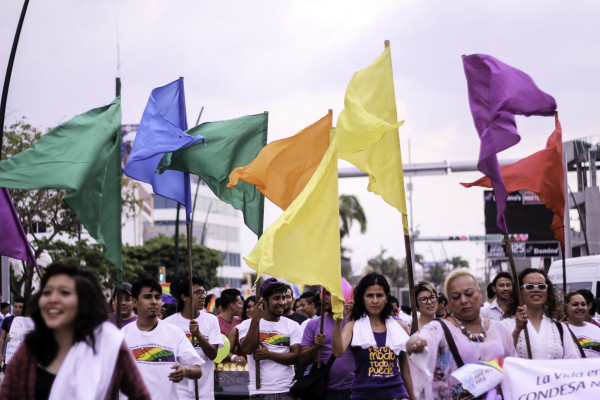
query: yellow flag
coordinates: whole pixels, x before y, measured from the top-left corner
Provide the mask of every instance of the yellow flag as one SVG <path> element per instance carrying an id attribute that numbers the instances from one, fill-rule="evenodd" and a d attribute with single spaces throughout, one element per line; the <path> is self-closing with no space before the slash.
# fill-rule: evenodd
<path id="1" fill-rule="evenodd" d="M 338 117 L 336 128 L 339 142 L 339 157 L 350 162 L 369 175 L 368 190 L 380 195 L 388 203 L 399 210 L 403 217 L 404 233 L 408 235 L 408 226 L 405 194 L 398 128 L 405 121 L 397 122 L 397 116 L 390 50 L 387 44 L 384 52 L 368 67 L 355 73 L 347 88 L 344 102 L 345 107 Z"/>
<path id="2" fill-rule="evenodd" d="M 335 315 L 342 315 L 344 301 L 341 286 L 338 180 L 338 170 L 337 166 L 338 154 L 337 139 L 335 134 L 321 162 L 303 190 L 279 218 L 265 231 L 252 251 L 245 259 L 248 265 L 258 272 L 258 277 L 264 273 L 296 283 L 311 285 L 322 285 L 332 294 L 332 308 Z"/>
<path id="3" fill-rule="evenodd" d="M 272 142 L 262 148 L 257 157 L 248 165 L 234 169 L 229 176 L 228 188 L 232 188 L 241 180 L 255 185 L 260 192 L 283 210 L 286 210 L 303 189 L 314 173 L 322 159 L 329 146 L 329 138 L 332 125 L 332 114 L 331 109 L 326 116 L 291 137 Z"/>

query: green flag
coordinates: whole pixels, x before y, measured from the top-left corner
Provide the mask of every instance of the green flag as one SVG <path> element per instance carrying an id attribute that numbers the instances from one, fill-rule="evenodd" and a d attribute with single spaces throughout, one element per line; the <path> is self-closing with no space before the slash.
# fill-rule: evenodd
<path id="1" fill-rule="evenodd" d="M 158 166 L 159 171 L 170 169 L 196 174 L 205 181 L 218 198 L 243 212 L 245 224 L 260 237 L 263 229 L 263 218 L 264 196 L 257 190 L 255 186 L 242 181 L 232 189 L 227 188 L 230 173 L 233 169 L 249 164 L 266 144 L 268 123 L 268 112 L 260 114 L 247 116 L 224 121 L 206 122 L 186 132 L 193 136 L 201 135 L 206 137 L 206 147 L 202 144 L 193 145 L 165 155 Z"/>
<path id="2" fill-rule="evenodd" d="M 117 267 L 117 281 L 120 282 L 122 267 L 121 238 L 121 166 L 120 162 L 121 140 L 121 113 L 120 96 L 109 105 L 88 111 L 53 129 L 43 136 L 30 148 L 0 163 L 0 186 L 15 189 L 67 189 L 64 201 L 76 214 L 91 236 L 103 245 L 104 257 Z"/>

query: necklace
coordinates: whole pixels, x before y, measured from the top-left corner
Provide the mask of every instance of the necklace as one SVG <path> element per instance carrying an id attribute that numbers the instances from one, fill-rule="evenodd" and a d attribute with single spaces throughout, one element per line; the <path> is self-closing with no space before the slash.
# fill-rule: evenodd
<path id="1" fill-rule="evenodd" d="M 453 316 L 452 317 L 457 324 L 461 330 L 462 333 L 470 340 L 474 342 L 483 342 L 486 336 L 486 331 L 484 327 L 484 319 L 481 315 L 480 317 L 481 329 L 481 333 L 476 334 L 471 332 L 465 327 L 461 321 Z"/>

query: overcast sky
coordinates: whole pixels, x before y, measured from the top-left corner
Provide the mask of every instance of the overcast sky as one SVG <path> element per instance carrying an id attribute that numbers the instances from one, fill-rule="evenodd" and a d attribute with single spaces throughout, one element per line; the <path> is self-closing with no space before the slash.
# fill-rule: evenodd
<path id="1" fill-rule="evenodd" d="M 193 126 L 202 105 L 204 122 L 269 111 L 269 141 L 292 135 L 333 109 L 334 122 L 343 107 L 345 89 L 354 72 L 370 64 L 383 51 L 383 40 L 390 39 L 399 119 L 407 120 L 400 130 L 403 160 L 407 163 L 410 155 L 412 163 L 477 160 L 480 143 L 469 110 L 461 54 L 487 53 L 531 75 L 540 88 L 556 98 L 565 141 L 585 137 L 598 142 L 598 111 L 600 107 L 600 2 L 592 0 L 572 2 L 556 1 L 311 1 L 179 1 L 55 0 L 30 2 L 11 80 L 7 111 L 7 124 L 25 115 L 34 126 L 51 127 L 89 109 L 109 103 L 114 97 L 114 79 L 118 72 L 117 43 L 119 47 L 122 88 L 123 124 L 139 122 L 151 89 L 184 76 L 189 124 Z M 484 234 L 483 197 L 481 189 L 465 189 L 457 183 L 478 178 L 478 173 L 457 173 L 446 176 L 414 178 L 413 223 L 424 236 Z M 352 249 L 353 266 L 358 270 L 383 247 L 396 257 L 404 257 L 401 220 L 397 211 L 366 190 L 367 178 L 340 179 L 340 193 L 358 195 L 368 217 L 368 232 L 361 236 L 356 227 L 343 245 Z M 522 141 L 499 158 L 520 158 L 542 148 L 554 127 L 552 118 L 535 117 L 517 119 Z M 430 260 L 461 255 L 475 265 L 483 265 L 484 244 L 468 243 L 419 243 L 415 250 Z M 15 0 L 0 1 L 0 74 L 4 75 L 22 2 Z M 256 240 L 244 227 L 243 240 L 244 256 L 252 248 Z M 267 205 L 265 226 L 280 215 L 279 208 Z"/>

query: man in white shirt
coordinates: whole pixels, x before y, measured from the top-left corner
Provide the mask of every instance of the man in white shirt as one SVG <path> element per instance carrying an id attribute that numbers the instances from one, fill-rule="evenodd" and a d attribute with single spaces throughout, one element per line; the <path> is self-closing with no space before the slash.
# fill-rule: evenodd
<path id="1" fill-rule="evenodd" d="M 286 303 L 285 294 L 287 286 L 273 278 L 268 278 L 261 285 L 261 298 L 256 304 L 252 312 L 252 318 L 242 322 L 238 327 L 242 351 L 248 355 L 248 360 L 250 380 L 250 394 L 253 399 L 264 400 L 291 400 L 295 399 L 289 392 L 294 376 L 294 364 L 297 364 L 301 340 L 300 326 L 294 321 L 288 318 L 282 318 Z M 256 387 L 256 360 L 260 361 L 260 388 Z"/>
<path id="2" fill-rule="evenodd" d="M 199 399 L 208 400 L 214 400 L 214 366 L 213 361 L 217 355 L 218 348 L 224 346 L 217 317 L 205 311 L 206 292 L 203 279 L 196 277 L 192 277 L 192 296 L 190 296 L 189 277 L 184 279 L 179 279 L 171 284 L 171 292 L 177 299 L 177 309 L 181 311 L 168 317 L 164 321 L 170 323 L 179 328 L 193 345 L 198 354 L 203 361 L 202 367 L 202 376 L 198 381 L 198 389 Z M 194 379 L 185 379 L 177 387 L 180 399 L 195 399 L 195 390 Z M 191 320 L 191 307 L 192 303 L 195 317 Z M 192 333 L 195 338 L 192 342 Z"/>
<path id="3" fill-rule="evenodd" d="M 509 304 L 511 295 L 513 288 L 513 283 L 512 276 L 507 272 L 502 271 L 496 275 L 491 284 L 494 292 L 496 296 L 493 302 L 487 307 L 482 308 L 481 315 L 489 319 L 500 321 L 504 319 L 504 314 L 506 311 Z"/>
<path id="4" fill-rule="evenodd" d="M 136 282 L 132 287 L 132 295 L 134 304 L 138 312 L 138 318 L 136 322 L 129 324 L 122 329 L 127 344 L 131 351 L 146 385 L 153 399 L 179 399 L 177 387 L 184 378 L 196 379 L 201 377 L 203 360 L 199 356 L 181 329 L 158 319 L 162 302 L 162 288 L 156 280 L 150 278 L 146 278 Z"/>

